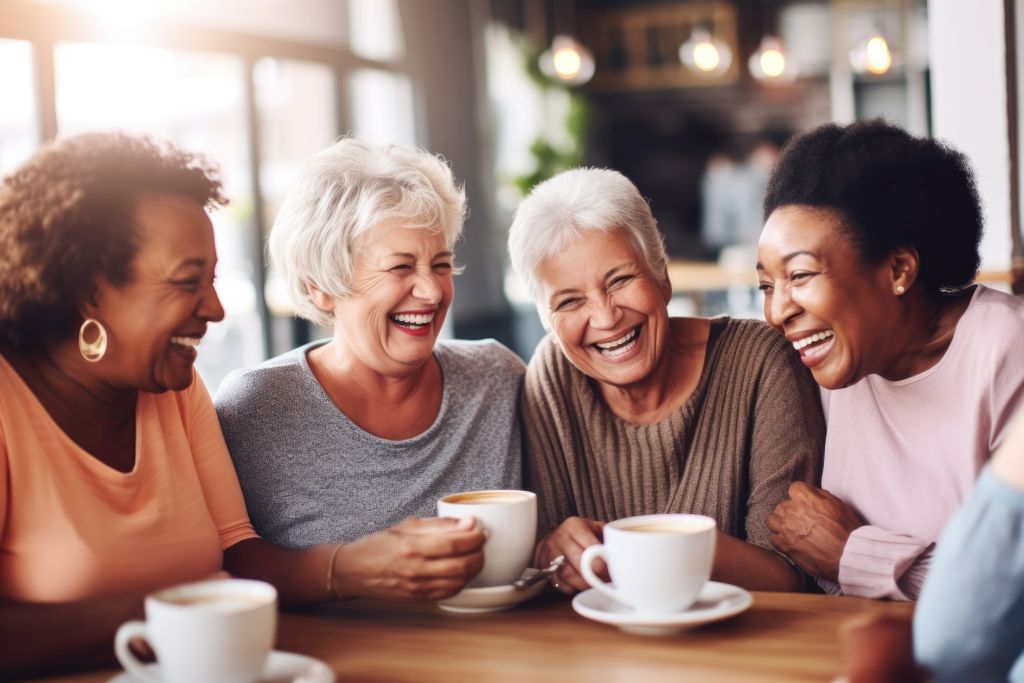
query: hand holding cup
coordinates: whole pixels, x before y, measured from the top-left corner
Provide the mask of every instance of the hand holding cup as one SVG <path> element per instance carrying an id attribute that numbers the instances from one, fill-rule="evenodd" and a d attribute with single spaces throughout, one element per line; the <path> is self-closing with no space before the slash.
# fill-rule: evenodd
<path id="1" fill-rule="evenodd" d="M 402 600 L 436 600 L 446 598 L 460 591 L 472 577 L 478 574 L 484 562 L 483 549 L 485 538 L 482 528 L 471 519 L 423 519 L 413 518 L 380 532 L 367 536 L 340 548 L 335 558 L 335 590 L 342 597 L 362 596 Z"/>
<path id="2" fill-rule="evenodd" d="M 537 511 L 536 495 L 530 491 L 508 490 L 490 490 L 458 493 L 441 498 L 437 505 L 438 513 L 441 518 L 474 519 L 482 526 L 487 538 L 483 548 L 483 566 L 479 573 L 469 582 L 468 587 L 487 587 L 507 585 L 520 578 L 530 561 L 536 537 Z"/>

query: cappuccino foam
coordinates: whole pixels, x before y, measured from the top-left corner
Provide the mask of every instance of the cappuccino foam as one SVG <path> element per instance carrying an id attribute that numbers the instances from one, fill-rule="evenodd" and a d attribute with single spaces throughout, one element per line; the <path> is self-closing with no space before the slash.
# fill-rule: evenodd
<path id="1" fill-rule="evenodd" d="M 468 492 L 450 495 L 441 499 L 441 502 L 448 504 L 464 504 L 468 505 L 479 504 L 488 504 L 513 503 L 522 502 L 527 500 L 531 497 L 525 494 L 512 491 L 483 491 L 479 492 Z"/>

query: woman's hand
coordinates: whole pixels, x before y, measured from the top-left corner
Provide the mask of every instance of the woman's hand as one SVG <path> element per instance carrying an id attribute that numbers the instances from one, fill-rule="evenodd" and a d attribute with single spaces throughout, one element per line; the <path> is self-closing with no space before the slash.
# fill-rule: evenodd
<path id="1" fill-rule="evenodd" d="M 798 481 L 790 485 L 788 492 L 789 498 L 778 505 L 766 520 L 766 525 L 773 533 L 770 539 L 777 549 L 786 554 L 805 571 L 813 576 L 837 583 L 840 562 L 844 548 L 852 532 L 866 523 L 855 510 L 840 499 L 823 489 Z"/>
<path id="2" fill-rule="evenodd" d="M 583 551 L 588 547 L 602 542 L 604 522 L 578 517 L 570 517 L 564 521 L 553 531 L 540 541 L 535 554 L 536 566 L 542 568 L 548 566 L 553 559 L 562 554 L 567 560 L 552 578 L 552 583 L 555 588 L 566 594 L 571 594 L 590 587 L 580 573 L 580 561 Z M 608 580 L 607 568 L 602 560 L 594 563 L 594 570 L 601 578 Z"/>
<path id="3" fill-rule="evenodd" d="M 483 565 L 484 533 L 474 519 L 431 518 L 427 519 L 409 519 L 396 526 L 360 539 L 339 549 L 335 558 L 334 585 L 337 595 L 344 597 L 362 596 L 406 600 L 434 600 L 446 598 L 460 591 L 470 579 L 480 571 Z"/>

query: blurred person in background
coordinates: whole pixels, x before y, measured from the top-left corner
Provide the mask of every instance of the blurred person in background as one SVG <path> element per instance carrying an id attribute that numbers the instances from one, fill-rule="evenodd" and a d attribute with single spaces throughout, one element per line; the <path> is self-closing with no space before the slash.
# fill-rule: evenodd
<path id="1" fill-rule="evenodd" d="M 825 428 L 815 385 L 787 341 L 761 321 L 670 317 L 666 308 L 671 296 L 664 246 L 648 204 L 625 176 L 608 169 L 575 169 L 539 184 L 520 204 L 508 238 L 512 263 L 531 291 L 542 320 L 551 332 L 539 345 L 527 371 L 523 403 L 527 486 L 538 493 L 541 539 L 536 550 L 536 566 L 545 566 L 560 554 L 569 562 L 558 572 L 557 587 L 568 593 L 588 588 L 578 569 L 583 549 L 602 540 L 603 524 L 618 518 L 655 513 L 697 513 L 715 518 L 719 531 L 712 578 L 759 590 L 799 590 L 803 578 L 770 544 L 765 519 L 794 481 L 818 483 Z"/>
<path id="2" fill-rule="evenodd" d="M 436 545 L 450 542 L 453 520 L 434 518 L 438 497 L 465 490 L 515 489 L 521 486 L 521 454 L 518 405 L 524 369 L 522 361 L 497 341 L 438 341 L 454 294 L 454 247 L 463 227 L 466 199 L 445 161 L 426 152 L 394 145 L 379 146 L 349 137 L 310 157 L 280 210 L 269 239 L 270 256 L 287 282 L 297 314 L 332 330 L 332 337 L 311 343 L 250 369 L 233 373 L 220 385 L 216 406 L 255 528 L 263 537 L 292 549 L 341 542 L 336 565 L 339 581 L 361 594 L 392 598 L 434 598 L 439 589 L 468 581 L 467 567 L 473 567 L 480 547 L 455 544 L 447 552 Z M 439 568 L 435 583 L 404 578 L 412 561 Z"/>
<path id="3" fill-rule="evenodd" d="M 277 587 L 282 604 L 311 604 L 355 592 L 331 571 L 339 545 L 320 545 L 300 552 L 282 550 L 259 538 L 252 528 L 210 396 L 193 368 L 203 334 L 225 314 L 213 285 L 217 259 L 212 225 L 205 209 L 225 202 L 212 167 L 199 157 L 149 139 L 117 133 L 90 133 L 48 144 L 0 185 L 0 678 L 111 660 L 114 630 L 124 621 L 142 616 L 143 596 L 157 588 L 210 576 L 224 568 L 240 576 L 268 580 Z M 437 545 L 462 550 L 459 568 L 441 561 L 444 576 L 474 574 L 482 564 L 482 533 L 466 528 Z M 430 585 L 441 594 L 455 593 L 462 582 L 448 578 Z"/>
<path id="4" fill-rule="evenodd" d="M 757 266 L 766 319 L 786 336 L 821 387 L 828 427 L 822 488 L 799 482 L 768 519 L 774 545 L 792 558 L 829 592 L 878 598 L 916 599 L 930 565 L 936 538 L 973 485 L 978 473 L 1002 442 L 1024 392 L 1024 357 L 1018 348 L 1024 332 L 1024 301 L 973 282 L 980 263 L 981 207 L 968 161 L 962 154 L 929 138 L 918 138 L 877 119 L 845 126 L 827 125 L 796 137 L 784 150 L 769 183 Z"/>

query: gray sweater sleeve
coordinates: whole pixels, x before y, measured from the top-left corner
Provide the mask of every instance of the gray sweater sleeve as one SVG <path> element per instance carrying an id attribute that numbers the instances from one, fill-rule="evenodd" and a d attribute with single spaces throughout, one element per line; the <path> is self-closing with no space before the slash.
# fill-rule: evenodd
<path id="1" fill-rule="evenodd" d="M 1024 683 L 1024 538 L 1021 531 L 1024 526 L 1024 492 L 1009 485 L 986 467 L 962 508 L 957 512 L 940 537 L 932 566 L 921 593 L 914 619 L 914 649 L 917 660 L 929 669 L 937 683 L 968 681 L 979 683 Z"/>

